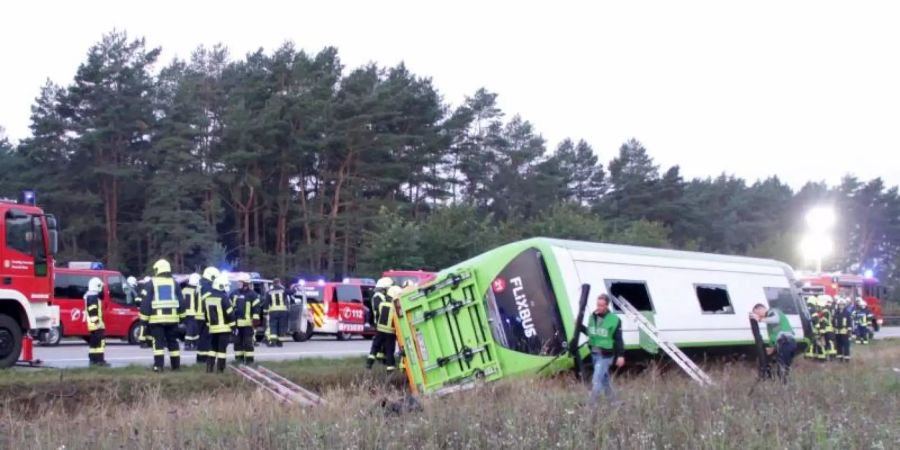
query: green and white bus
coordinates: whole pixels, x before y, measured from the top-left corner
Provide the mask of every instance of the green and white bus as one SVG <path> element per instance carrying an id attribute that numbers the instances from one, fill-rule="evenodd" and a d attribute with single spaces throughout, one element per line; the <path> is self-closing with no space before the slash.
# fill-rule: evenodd
<path id="1" fill-rule="evenodd" d="M 444 393 L 472 386 L 475 382 L 496 380 L 502 377 L 563 370 L 572 366 L 572 358 L 561 357 L 573 337 L 582 283 L 591 285 L 586 315 L 593 311 L 599 293 L 624 297 L 654 323 L 662 338 L 680 347 L 752 346 L 754 342 L 747 315 L 757 302 L 780 308 L 787 315 L 799 339 L 810 334 L 809 321 L 794 281 L 793 270 L 786 264 L 773 260 L 543 238 L 534 238 L 501 246 L 440 272 L 434 280 L 404 294 L 398 303 L 397 333 L 407 359 L 406 372 L 414 393 Z M 635 323 L 622 315 L 622 330 L 626 349 L 656 352 L 655 343 L 641 333 Z"/>

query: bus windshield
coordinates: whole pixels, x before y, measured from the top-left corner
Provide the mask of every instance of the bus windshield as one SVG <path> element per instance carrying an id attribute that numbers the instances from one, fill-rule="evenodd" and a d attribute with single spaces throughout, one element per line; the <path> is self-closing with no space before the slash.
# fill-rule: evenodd
<path id="1" fill-rule="evenodd" d="M 490 317 L 492 335 L 501 346 L 513 350 L 534 355 L 556 356 L 565 350 L 565 333 L 557 300 L 553 292 L 542 255 L 537 249 L 532 248 L 524 251 L 515 257 L 495 278 L 485 295 Z"/>

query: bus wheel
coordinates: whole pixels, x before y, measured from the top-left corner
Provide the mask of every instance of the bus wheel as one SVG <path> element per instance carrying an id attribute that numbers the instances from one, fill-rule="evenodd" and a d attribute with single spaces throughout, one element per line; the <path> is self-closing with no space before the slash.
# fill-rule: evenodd
<path id="1" fill-rule="evenodd" d="M 11 317 L 5 314 L 0 314 L 0 368 L 5 368 L 13 366 L 16 362 L 21 352 L 22 344 L 23 340 L 22 331 L 18 323 Z"/>
<path id="2" fill-rule="evenodd" d="M 130 345 L 139 345 L 140 329 L 140 322 L 136 320 L 131 326 L 128 331 L 127 340 Z"/>

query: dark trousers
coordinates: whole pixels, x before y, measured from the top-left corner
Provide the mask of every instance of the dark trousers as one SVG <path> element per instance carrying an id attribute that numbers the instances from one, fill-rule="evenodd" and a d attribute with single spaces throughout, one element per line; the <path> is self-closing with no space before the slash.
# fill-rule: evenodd
<path id="1" fill-rule="evenodd" d="M 373 339 L 372 347 L 367 362 L 367 367 L 371 367 L 373 365 L 379 354 L 383 354 L 383 361 L 388 371 L 392 371 L 396 368 L 395 355 L 396 337 L 394 333 L 377 332 Z"/>
<path id="2" fill-rule="evenodd" d="M 268 314 L 268 320 L 267 327 L 269 331 L 267 338 L 271 341 L 278 341 L 278 338 L 287 334 L 289 315 L 287 311 L 273 311 Z"/>
<path id="3" fill-rule="evenodd" d="M 214 371 L 223 372 L 225 368 L 227 355 L 227 347 L 232 333 L 225 333 L 217 333 L 207 334 L 212 350 L 211 349 L 207 355 L 206 364 L 206 371 L 210 373 Z"/>
<path id="4" fill-rule="evenodd" d="M 197 321 L 194 316 L 188 316 L 184 319 L 185 327 L 185 342 L 187 348 L 194 348 L 199 337 L 199 329 L 197 323 Z"/>
<path id="5" fill-rule="evenodd" d="M 796 341 L 792 336 L 783 335 L 776 341 L 776 357 L 778 376 L 782 382 L 787 383 L 793 359 L 796 353 L 797 347 Z"/>
<path id="6" fill-rule="evenodd" d="M 210 355 L 210 353 L 214 353 L 211 346 L 211 340 L 207 325 L 205 320 L 197 320 L 196 323 L 198 328 L 197 351 L 196 355 L 197 363 L 204 363 Z"/>
<path id="7" fill-rule="evenodd" d="M 105 329 L 99 329 L 90 332 L 88 340 L 89 350 L 89 360 L 90 364 L 96 364 L 105 362 L 105 358 L 104 354 L 105 350 Z"/>
<path id="8" fill-rule="evenodd" d="M 178 370 L 180 367 L 180 349 L 178 341 L 178 324 L 172 323 L 166 324 L 151 324 L 150 328 L 153 341 L 154 368 L 158 370 L 162 369 L 164 365 L 165 351 L 168 349 L 172 370 Z"/>
<path id="9" fill-rule="evenodd" d="M 845 361 L 850 359 L 850 337 L 849 333 L 840 333 L 836 334 L 836 342 L 838 355 L 836 356 L 840 359 Z"/>
<path id="10" fill-rule="evenodd" d="M 255 331 L 253 326 L 243 326 L 241 327 L 237 327 L 237 334 L 235 344 L 235 357 L 238 362 L 249 363 L 254 363 L 254 343 Z"/>
<path id="11" fill-rule="evenodd" d="M 869 337 L 869 331 L 868 326 L 864 325 L 857 325 L 855 328 L 855 335 L 857 343 L 867 344 Z"/>

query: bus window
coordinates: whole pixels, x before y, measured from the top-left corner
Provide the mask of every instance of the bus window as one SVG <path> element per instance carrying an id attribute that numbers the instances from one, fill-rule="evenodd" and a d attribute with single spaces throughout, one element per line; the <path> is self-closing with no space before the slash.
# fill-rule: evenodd
<path id="1" fill-rule="evenodd" d="M 766 287 L 764 289 L 766 298 L 770 307 L 777 308 L 786 314 L 799 314 L 796 302 L 789 288 L 776 288 Z"/>
<path id="2" fill-rule="evenodd" d="M 639 311 L 654 311 L 653 305 L 645 281 L 615 280 L 606 280 L 607 290 L 611 296 L 619 297 L 623 297 Z"/>
<path id="3" fill-rule="evenodd" d="M 703 314 L 735 314 L 726 286 L 722 285 L 695 285 L 695 291 L 701 307 Z"/>
<path id="4" fill-rule="evenodd" d="M 501 346 L 516 351 L 536 355 L 558 355 L 565 350 L 565 333 L 559 309 L 541 253 L 536 248 L 523 251 L 506 265 L 492 282 L 485 295 L 489 311 L 492 335 Z"/>

